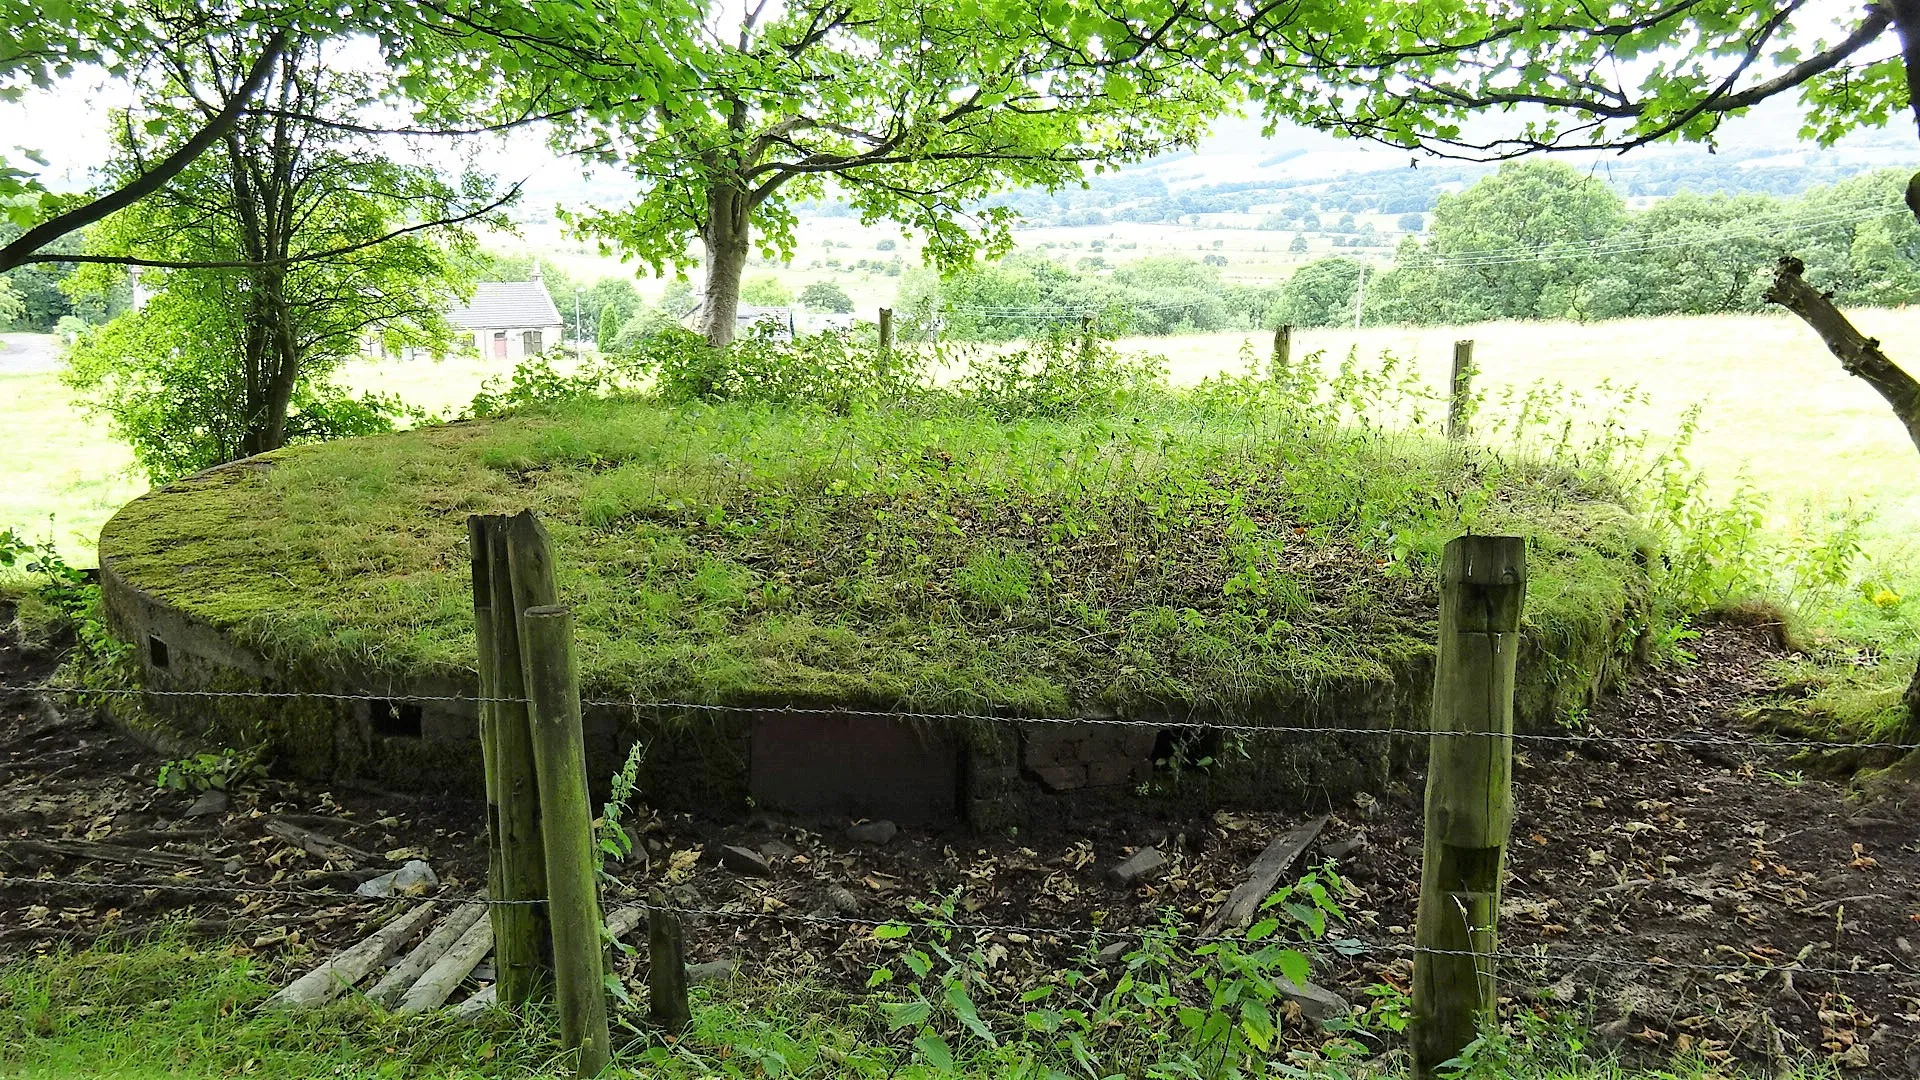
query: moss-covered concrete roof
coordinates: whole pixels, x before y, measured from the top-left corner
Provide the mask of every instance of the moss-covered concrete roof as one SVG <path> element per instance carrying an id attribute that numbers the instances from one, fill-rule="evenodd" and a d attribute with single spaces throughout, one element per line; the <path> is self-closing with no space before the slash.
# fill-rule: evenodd
<path id="1" fill-rule="evenodd" d="M 597 692 L 734 704 L 799 701 L 1026 711 L 1194 709 L 1231 715 L 1318 688 L 1376 676 L 1431 647 L 1434 556 L 1463 527 L 1533 536 L 1528 631 L 1545 649 L 1611 632 L 1644 589 L 1642 533 L 1603 486 L 1546 465 L 1507 462 L 1425 438 L 1302 424 L 1241 403 L 1172 394 L 1104 415 L 1002 422 L 973 412 L 902 410 L 849 417 L 738 406 L 666 406 L 643 399 L 589 400 L 399 434 L 292 448 L 158 490 L 127 506 L 103 531 L 100 556 L 131 584 L 218 627 L 281 665 L 332 664 L 379 672 L 453 674 L 473 669 L 466 519 L 472 513 L 540 512 L 556 544 L 561 592 L 576 610 L 584 682 Z"/>

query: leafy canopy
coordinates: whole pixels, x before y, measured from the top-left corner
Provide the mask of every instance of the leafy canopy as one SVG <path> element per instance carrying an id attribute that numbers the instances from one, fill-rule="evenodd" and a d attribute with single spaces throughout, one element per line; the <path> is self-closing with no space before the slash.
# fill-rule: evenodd
<path id="1" fill-rule="evenodd" d="M 1086 166 L 1135 159 L 1199 136 L 1203 122 L 1222 107 L 1227 94 L 1205 68 L 1161 51 L 1142 51 L 1123 37 L 1124 65 L 1101 37 L 1113 24 L 1078 3 L 1032 5 L 1006 0 L 892 2 L 888 0 L 801 0 L 737 28 L 722 28 L 719 4 L 703 5 L 673 36 L 688 43 L 683 62 L 698 74 L 699 89 L 651 107 L 576 118 L 564 128 L 563 144 L 630 172 L 639 190 L 631 205 L 577 214 L 575 225 L 657 268 L 686 265 L 689 240 L 752 224 L 764 255 L 788 258 L 794 249 L 795 203 L 827 195 L 828 178 L 864 221 L 893 220 L 925 235 L 931 259 L 959 266 L 981 248 L 999 252 L 1010 245 L 1011 210 L 975 206 L 980 198 L 1008 185 L 1058 186 L 1079 181 Z"/>
<path id="2" fill-rule="evenodd" d="M 1909 104 L 1908 83 L 1894 29 L 1897 18 L 1920 21 L 1920 10 L 1907 3 L 1864 4 L 1838 16 L 1832 6 L 1772 0 L 1618 0 L 1600 5 L 1578 0 L 1364 0 L 1355 3 L 1263 6 L 1250 16 L 1228 0 L 1202 0 L 1184 9 L 1183 20 L 1222 41 L 1221 63 L 1254 77 L 1250 92 L 1264 100 L 1267 114 L 1398 145 L 1475 157 L 1513 157 L 1538 151 L 1600 146 L 1629 147 L 1665 140 L 1712 141 L 1723 121 L 1773 97 L 1798 97 L 1805 136 L 1828 144 L 1857 127 L 1879 127 Z"/>
<path id="3" fill-rule="evenodd" d="M 106 415 L 156 481 L 292 442 L 384 427 L 389 403 L 349 399 L 326 381 L 330 370 L 369 346 L 436 346 L 445 340 L 444 316 L 474 242 L 466 222 L 493 219 L 491 183 L 474 176 L 450 183 L 429 168 L 398 163 L 382 155 L 371 139 L 338 126 L 285 119 L 297 115 L 353 116 L 377 104 L 379 79 L 347 70 L 328 46 L 300 41 L 284 51 L 263 98 L 276 113 L 243 116 L 217 148 L 196 158 L 172 182 L 88 230 L 88 247 L 160 265 L 141 276 L 149 301 L 85 335 L 73 346 L 65 379 Z M 200 103 L 231 84 L 252 50 L 237 42 L 230 50 L 179 64 L 119 126 L 114 170 L 124 173 L 171 151 Z M 91 264 L 75 276 L 73 289 L 109 290 L 126 275 L 119 266 Z"/>
<path id="4" fill-rule="evenodd" d="M 549 115 L 645 107 L 681 87 L 691 71 L 676 59 L 685 45 L 671 35 L 687 22 L 668 16 L 684 7 L 680 0 L 477 0 L 457 5 L 351 0 L 330 4 L 288 4 L 271 0 L 106 0 L 79 4 L 65 0 L 0 0 L 0 101 L 12 101 L 89 74 L 146 88 L 180 62 L 249 45 L 262 71 L 285 42 L 353 39 L 372 45 L 392 82 L 381 91 L 385 102 L 411 115 L 416 131 L 498 130 Z M 178 117 L 184 156 L 144 162 L 138 170 L 121 170 L 113 185 L 85 192 L 58 193 L 46 183 L 46 161 L 32 148 L 0 147 L 0 220 L 30 231 L 28 248 L 0 250 L 2 267 L 152 191 L 148 181 L 164 183 L 213 145 L 242 112 L 271 112 L 273 107 L 256 99 L 263 84 L 238 82 L 200 115 Z"/>

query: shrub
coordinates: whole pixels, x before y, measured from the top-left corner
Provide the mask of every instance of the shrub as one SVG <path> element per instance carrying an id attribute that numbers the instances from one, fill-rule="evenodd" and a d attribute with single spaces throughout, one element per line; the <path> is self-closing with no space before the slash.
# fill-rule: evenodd
<path id="1" fill-rule="evenodd" d="M 821 281 L 808 284 L 799 295 L 799 302 L 810 310 L 843 314 L 852 312 L 855 308 L 852 299 L 843 288 L 832 282 Z"/>

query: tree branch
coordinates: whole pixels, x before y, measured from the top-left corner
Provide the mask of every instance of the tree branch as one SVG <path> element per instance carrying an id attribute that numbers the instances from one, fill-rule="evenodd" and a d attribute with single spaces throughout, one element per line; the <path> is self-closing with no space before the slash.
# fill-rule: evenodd
<path id="1" fill-rule="evenodd" d="M 22 263 L 64 262 L 115 265 L 164 269 L 199 270 L 228 269 L 253 269 L 329 259 L 355 253 L 409 234 L 430 229 L 457 226 L 474 220 L 499 209 L 519 195 L 523 183 L 516 183 L 505 193 L 490 203 L 453 217 L 438 218 L 403 227 L 366 240 L 325 250 L 248 260 L 198 262 L 157 260 L 126 256 L 66 254 L 36 254 L 23 259 Z"/>
<path id="2" fill-rule="evenodd" d="M 1829 295 L 1807 283 L 1803 278 L 1804 262 L 1790 255 L 1777 262 L 1772 283 L 1762 299 L 1790 310 L 1816 331 L 1847 372 L 1866 381 L 1887 401 L 1915 444 L 1920 449 L 1920 382 L 1886 356 L 1877 340 L 1862 334 L 1832 302 Z"/>
<path id="3" fill-rule="evenodd" d="M 245 111 L 251 98 L 266 84 L 286 45 L 286 31 L 275 31 L 246 77 L 220 112 L 213 116 L 202 129 L 174 152 L 119 189 L 34 226 L 0 250 L 0 272 L 31 262 L 60 261 L 81 261 L 71 256 L 63 259 L 37 258 L 34 253 L 57 238 L 96 222 L 161 189 L 215 143 L 224 138 Z"/>

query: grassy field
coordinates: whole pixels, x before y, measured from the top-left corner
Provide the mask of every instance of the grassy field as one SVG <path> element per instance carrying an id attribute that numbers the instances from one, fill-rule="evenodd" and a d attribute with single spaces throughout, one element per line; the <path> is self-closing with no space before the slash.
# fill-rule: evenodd
<path id="1" fill-rule="evenodd" d="M 48 956 L 0 966 L 0 1074 L 33 1080 L 252 1077 L 281 1080 L 333 1077 L 343 1080 L 516 1080 L 573 1075 L 572 1065 L 558 1049 L 551 1010 L 535 1005 L 526 1022 L 500 1009 L 463 1021 L 442 1011 L 396 1018 L 358 1000 L 304 1013 L 258 1009 L 275 985 L 244 946 L 196 948 L 161 939 Z M 784 1077 L 846 1080 L 1043 1080 L 1158 1065 L 1152 1075 L 1244 1075 L 1269 1057 L 1234 1043 L 1233 1052 L 1187 1037 L 1170 1010 L 1144 993 L 1106 995 L 1102 977 L 1086 982 L 1095 1031 L 1081 1041 L 1089 1062 L 1082 1067 L 1051 1017 L 1068 994 L 1017 1007 L 1041 1022 L 982 1005 L 973 1026 L 997 1034 L 991 1044 L 956 1022 L 943 1002 L 921 1027 L 891 1019 L 906 995 L 859 1001 L 802 979 L 737 982 L 693 991 L 692 1027 L 680 1037 L 663 1038 L 631 1003 L 613 1010 L 614 1061 L 603 1075 L 612 1080 L 706 1080 L 719 1077 Z M 1678 1056 L 1669 1063 L 1626 1064 L 1595 1050 L 1575 1020 L 1531 1021 L 1524 1033 L 1492 1042 L 1462 1074 L 1462 1080 L 1734 1080 L 1770 1075 L 1780 1080 L 1824 1080 L 1836 1072 L 1813 1062 L 1769 1072 Z M 1355 1057 L 1357 1041 L 1295 1032 L 1280 1045 L 1293 1076 L 1331 1080 L 1356 1076 L 1397 1080 L 1408 1076 L 1403 1053 Z M 1130 976 L 1144 984 L 1169 982 L 1149 965 Z M 1244 1071 L 1200 1072 L 1226 1058 Z"/>
<path id="2" fill-rule="evenodd" d="M 1650 399 L 1628 422 L 1669 436 L 1689 406 L 1701 406 L 1702 430 L 1688 458 L 1706 471 L 1722 496 L 1744 482 L 1770 498 L 1777 530 L 1854 509 L 1872 512 L 1867 551 L 1877 560 L 1907 562 L 1915 552 L 1912 540 L 1920 526 L 1920 463 L 1902 428 L 1883 401 L 1864 382 L 1845 373 L 1809 327 L 1785 314 L 1678 317 L 1588 324 L 1504 322 L 1463 327 L 1302 330 L 1294 339 L 1295 356 L 1323 349 L 1331 361 L 1356 348 L 1364 358 L 1388 351 L 1415 363 L 1431 384 L 1444 385 L 1455 339 L 1474 339 L 1480 387 L 1494 394 L 1544 380 L 1587 392 L 1605 382 L 1638 386 Z M 1264 355 L 1272 343 L 1268 334 L 1230 333 L 1128 341 L 1123 346 L 1158 351 L 1168 358 L 1175 381 L 1191 382 L 1223 369 L 1245 345 Z M 1920 309 L 1866 309 L 1851 313 L 1861 329 L 1889 343 L 1896 360 L 1920 365 L 1920 355 L 1905 355 L 1899 343 L 1920 340 Z"/>

